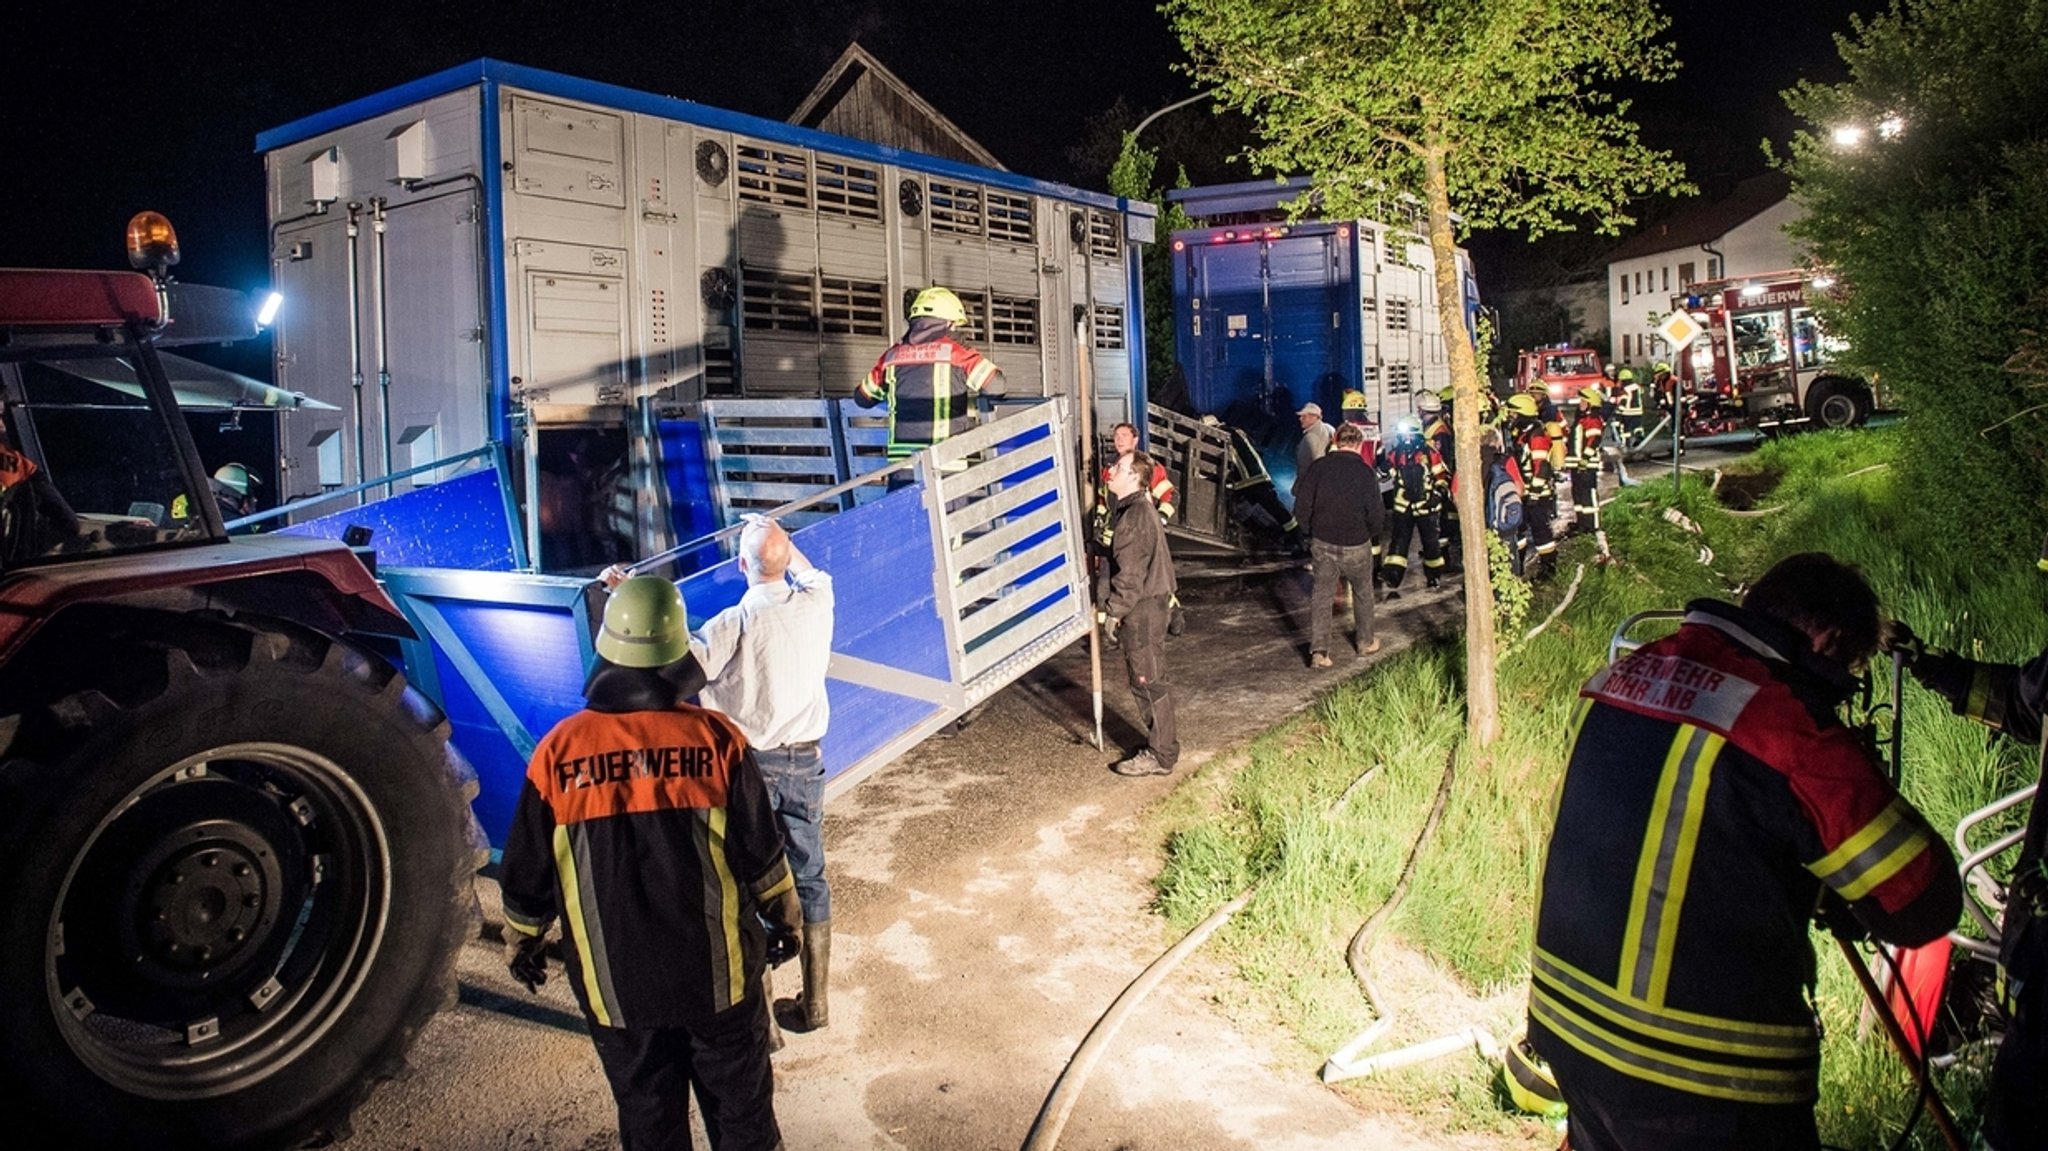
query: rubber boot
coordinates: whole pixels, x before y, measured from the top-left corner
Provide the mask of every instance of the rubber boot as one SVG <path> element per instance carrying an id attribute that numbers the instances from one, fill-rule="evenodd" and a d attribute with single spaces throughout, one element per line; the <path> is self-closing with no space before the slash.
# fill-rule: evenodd
<path id="1" fill-rule="evenodd" d="M 805 923 L 803 928 L 801 958 L 803 973 L 802 1007 L 807 1032 L 827 1028 L 829 1021 L 829 1002 L 828 989 L 831 943 L 831 922 Z"/>

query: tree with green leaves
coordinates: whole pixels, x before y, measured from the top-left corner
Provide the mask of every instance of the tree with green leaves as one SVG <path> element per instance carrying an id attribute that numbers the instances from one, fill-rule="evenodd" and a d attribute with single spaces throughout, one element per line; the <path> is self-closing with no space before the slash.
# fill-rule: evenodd
<path id="1" fill-rule="evenodd" d="M 1500 732 L 1495 629 L 1481 503 L 1479 399 L 1483 381 L 1469 333 L 1455 250 L 1459 228 L 1519 228 L 1532 238 L 1586 221 L 1605 234 L 1634 222 L 1628 206 L 1637 197 L 1690 190 L 1673 159 L 1640 143 L 1626 103 L 1599 87 L 1607 81 L 1664 79 L 1677 68 L 1671 47 L 1658 39 L 1669 24 L 1651 0 L 1468 0 L 1457 5 L 1418 0 L 1166 0 L 1162 5 L 1191 59 L 1187 69 L 1198 84 L 1214 87 L 1218 103 L 1251 114 L 1263 141 L 1247 157 L 1260 170 L 1311 177 L 1315 203 L 1296 206 L 1332 218 L 1390 218 L 1381 206 L 1404 197 L 1422 202 L 1435 269 L 1436 302 L 1452 368 L 1458 501 L 1467 594 L 1468 734 L 1477 747 L 1489 746 Z"/>
<path id="2" fill-rule="evenodd" d="M 1850 79 L 1835 85 L 1803 83 L 1784 96 L 1805 123 L 1784 163 L 1806 215 L 1791 230 L 1841 284 L 1836 300 L 1822 304 L 1831 329 L 1848 340 L 1850 362 L 1876 377 L 1884 394 L 1910 414 L 1902 433 L 1908 447 L 1895 465 L 1910 490 L 1954 494 L 1971 508 L 1972 528 L 1952 557 L 1929 557 L 1923 562 L 1951 564 L 1944 577 L 1968 578 L 1989 551 L 2017 561 L 2036 543 L 2048 501 L 2048 391 L 2043 388 L 2040 332 L 2048 329 L 2048 126 L 2041 118 L 2048 94 L 2048 0 L 1903 0 L 1836 39 Z M 1924 509 L 1953 521 L 1958 504 L 1934 498 Z"/>

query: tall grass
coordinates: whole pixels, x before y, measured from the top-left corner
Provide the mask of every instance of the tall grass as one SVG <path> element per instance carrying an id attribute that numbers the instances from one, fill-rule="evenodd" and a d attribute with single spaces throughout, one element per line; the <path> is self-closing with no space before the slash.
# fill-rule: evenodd
<path id="1" fill-rule="evenodd" d="M 1674 496 L 1668 473 L 1646 473 L 1602 513 L 1616 563 L 1595 565 L 1589 539 L 1568 543 L 1557 580 L 1540 590 L 1531 618 L 1548 617 L 1577 565 L 1586 565 L 1574 601 L 1534 638 L 1506 635 L 1499 679 L 1507 734 L 1479 757 L 1462 745 L 1462 642 L 1449 635 L 1381 663 L 1182 787 L 1158 813 L 1167 862 L 1157 882 L 1159 909 L 1178 926 L 1190 925 L 1248 886 L 1258 893 L 1215 944 L 1244 980 L 1233 1007 L 1285 1023 L 1318 1056 L 1336 1049 L 1375 1017 L 1345 965 L 1344 947 L 1360 923 L 1387 900 L 1450 762 L 1456 771 L 1454 793 L 1434 839 L 1418 857 L 1411 891 L 1384 930 L 1470 994 L 1459 1007 L 1431 992 L 1430 972 L 1396 974 L 1380 985 L 1396 1020 L 1382 1046 L 1396 1046 L 1476 1024 L 1503 1038 L 1520 1021 L 1538 880 L 1577 687 L 1605 661 L 1616 625 L 1637 613 L 1711 596 L 1727 598 L 1784 554 L 1821 549 L 1862 567 L 1889 608 L 1932 642 L 1988 658 L 2022 660 L 2042 642 L 2044 592 L 2033 573 L 1974 575 L 1952 519 L 1933 524 L 1884 463 L 1899 441 L 1895 432 L 1810 434 L 1765 446 L 1740 467 L 1779 478 L 1753 515 L 1730 514 L 1700 477 L 1688 476 Z M 1881 1039 L 1856 1040 L 1860 993 L 1830 941 L 1817 937 L 1823 972 L 1816 1003 L 1828 1025 L 1820 1121 L 1827 1142 L 1846 1147 L 1888 1147 L 1912 1104 L 1909 1081 Z M 1940 828 L 2030 776 L 2029 749 L 1995 743 L 1915 686 L 1905 692 L 1905 791 Z M 1453 1060 L 1344 1087 L 1378 1104 L 1408 1108 L 1432 1126 L 1489 1131 L 1539 1145 L 1555 1135 L 1508 1110 L 1491 1065 Z M 1943 1082 L 1961 1112 L 1974 1110 L 1973 1084 L 1961 1073 Z M 1632 634 L 1651 639 L 1672 625 L 1650 622 Z M 1923 1119 L 1914 1146 L 1938 1145 Z"/>

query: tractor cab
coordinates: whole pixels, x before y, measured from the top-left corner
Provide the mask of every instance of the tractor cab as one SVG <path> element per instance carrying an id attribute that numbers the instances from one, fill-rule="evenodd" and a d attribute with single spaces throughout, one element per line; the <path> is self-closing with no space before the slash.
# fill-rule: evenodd
<path id="1" fill-rule="evenodd" d="M 162 350 L 181 345 L 225 343 L 257 334 L 257 310 L 244 292 L 175 283 L 165 273 L 176 260 L 176 239 L 167 220 L 145 212 L 129 225 L 130 261 L 139 270 L 124 272 L 0 269 L 0 571 L 219 540 L 226 532 L 223 513 L 246 505 L 227 499 L 227 485 L 206 472 L 180 410 L 291 406 L 295 399 L 280 390 Z"/>

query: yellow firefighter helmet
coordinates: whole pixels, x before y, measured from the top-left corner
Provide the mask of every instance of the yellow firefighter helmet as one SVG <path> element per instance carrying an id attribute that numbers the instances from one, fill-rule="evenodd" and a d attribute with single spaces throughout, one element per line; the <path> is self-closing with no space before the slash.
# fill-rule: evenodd
<path id="1" fill-rule="evenodd" d="M 965 323 L 966 316 L 962 302 L 955 293 L 945 287 L 933 286 L 923 290 L 914 298 L 908 313 L 910 318 L 935 317 L 953 324 Z"/>

